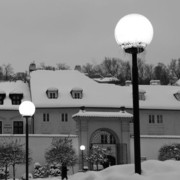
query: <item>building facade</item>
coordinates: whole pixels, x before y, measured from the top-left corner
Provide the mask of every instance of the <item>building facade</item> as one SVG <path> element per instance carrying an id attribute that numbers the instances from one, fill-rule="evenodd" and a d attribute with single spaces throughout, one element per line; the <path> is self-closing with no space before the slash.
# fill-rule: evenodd
<path id="1" fill-rule="evenodd" d="M 79 146 L 83 144 L 86 148 L 85 152 L 87 155 L 93 145 L 97 145 L 111 149 L 112 164 L 131 163 L 130 152 L 130 139 L 133 134 L 132 101 L 132 87 L 130 83 L 126 86 L 122 86 L 111 84 L 100 84 L 89 78 L 79 71 L 69 70 L 58 70 L 54 71 L 42 70 L 36 70 L 36 66 L 31 66 L 30 71 L 30 81 L 26 83 L 20 81 L 14 82 L 1 82 L 0 97 L 0 134 L 23 134 L 25 131 L 23 118 L 19 115 L 18 108 L 20 103 L 25 100 L 30 100 L 36 105 L 36 111 L 29 124 L 30 133 L 34 134 L 51 135 L 55 134 L 68 135 L 78 135 L 78 140 Z M 163 86 L 155 84 L 156 85 L 139 85 L 140 117 L 140 125 L 141 135 L 180 135 L 180 87 L 176 86 Z"/>

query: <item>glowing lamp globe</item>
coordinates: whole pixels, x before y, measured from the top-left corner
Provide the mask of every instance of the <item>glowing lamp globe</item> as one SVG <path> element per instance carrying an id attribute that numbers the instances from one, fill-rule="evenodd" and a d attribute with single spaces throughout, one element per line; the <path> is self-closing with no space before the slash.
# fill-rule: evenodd
<path id="1" fill-rule="evenodd" d="M 35 105 L 30 101 L 24 101 L 20 104 L 19 109 L 19 113 L 23 116 L 33 116 L 35 112 Z"/>
<path id="2" fill-rule="evenodd" d="M 81 145 L 80 147 L 80 151 L 81 149 L 82 151 L 85 150 L 85 146 L 83 145 Z"/>
<path id="3" fill-rule="evenodd" d="M 145 16 L 138 14 L 130 14 L 121 18 L 117 24 L 115 28 L 115 38 L 118 45 L 128 53 L 132 53 L 131 50 L 133 49 L 135 50 L 136 48 L 138 52 L 140 52 L 144 51 L 145 47 L 152 41 L 153 35 L 153 28 L 151 23 Z"/>

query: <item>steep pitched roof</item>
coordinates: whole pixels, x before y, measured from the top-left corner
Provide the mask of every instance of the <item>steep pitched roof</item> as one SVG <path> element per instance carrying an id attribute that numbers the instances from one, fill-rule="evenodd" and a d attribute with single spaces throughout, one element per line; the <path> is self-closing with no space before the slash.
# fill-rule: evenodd
<path id="1" fill-rule="evenodd" d="M 35 104 L 37 108 L 54 107 L 78 107 L 82 106 L 91 107 L 97 107 L 118 108 L 124 106 L 127 108 L 132 108 L 132 86 L 119 86 L 112 84 L 101 84 L 96 82 L 78 71 L 72 70 L 61 70 L 55 71 L 41 70 L 31 72 L 31 86 L 32 100 Z M 140 101 L 140 108 L 147 109 L 172 109 L 176 110 L 180 109 L 180 102 L 174 96 L 174 91 L 180 90 L 180 87 L 174 86 L 166 86 L 158 85 L 160 86 L 150 85 L 140 85 L 138 89 L 142 89 L 147 93 L 145 94 L 146 98 L 145 101 Z M 83 99 L 72 99 L 70 92 L 74 87 L 78 87 L 83 89 Z M 56 99 L 49 99 L 46 95 L 46 90 L 51 87 L 57 88 L 59 91 L 59 97 Z"/>
<path id="2" fill-rule="evenodd" d="M 18 80 L 20 81 L 13 82 L 15 81 L 9 82 L 0 82 L 0 90 L 1 94 L 2 92 L 6 94 L 6 96 L 4 100 L 4 102 L 1 106 L 0 104 L 0 109 L 9 110 L 18 110 L 19 106 L 20 105 L 12 105 L 11 99 L 9 98 L 9 94 L 14 93 L 21 93 L 23 94 L 23 98 L 22 101 L 25 100 L 31 100 L 30 95 L 29 87 L 27 83 L 23 83 L 25 82 Z"/>

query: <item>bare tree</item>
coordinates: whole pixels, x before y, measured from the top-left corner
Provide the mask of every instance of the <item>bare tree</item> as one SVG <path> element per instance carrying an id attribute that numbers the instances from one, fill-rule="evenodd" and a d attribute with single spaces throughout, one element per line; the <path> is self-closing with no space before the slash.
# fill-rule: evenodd
<path id="1" fill-rule="evenodd" d="M 56 68 L 52 66 L 48 65 L 45 65 L 45 63 L 40 63 L 40 68 L 46 70 L 55 70 Z"/>
<path id="2" fill-rule="evenodd" d="M 169 82 L 169 71 L 165 64 L 161 63 L 160 64 L 159 62 L 157 66 L 155 66 L 154 71 L 154 79 L 156 79 L 160 80 L 163 85 L 167 85 Z"/>
<path id="3" fill-rule="evenodd" d="M 9 80 L 10 77 L 14 74 L 13 69 L 11 65 L 12 64 L 3 64 L 3 68 L 2 66 L 3 72 L 4 80 Z"/>
<path id="4" fill-rule="evenodd" d="M 69 66 L 64 63 L 60 63 L 56 64 L 58 70 L 69 70 L 70 68 L 70 66 Z"/>
<path id="5" fill-rule="evenodd" d="M 113 76 L 116 76 L 117 78 L 118 74 L 120 68 L 121 60 L 116 58 L 109 58 L 105 57 L 105 59 L 102 63 L 102 67 L 104 71 L 104 74 L 108 75 L 109 74 Z"/>
<path id="6" fill-rule="evenodd" d="M 95 74 L 94 72 L 94 68 L 93 64 L 88 63 L 85 65 L 83 65 L 82 70 L 84 73 L 88 74 L 89 77 L 90 75 L 90 77 Z"/>
<path id="7" fill-rule="evenodd" d="M 12 166 L 13 168 L 13 179 L 15 180 L 15 166 L 19 164 L 24 164 L 25 162 L 25 151 L 23 147 L 24 145 L 20 143 L 20 140 L 16 139 L 15 140 L 12 138 L 8 138 L 10 139 L 4 139 L 0 144 L 0 165 L 5 167 L 5 179 L 7 179 L 8 170 L 7 172 L 7 170 L 9 166 Z M 29 162 L 33 159 L 29 158 Z"/>

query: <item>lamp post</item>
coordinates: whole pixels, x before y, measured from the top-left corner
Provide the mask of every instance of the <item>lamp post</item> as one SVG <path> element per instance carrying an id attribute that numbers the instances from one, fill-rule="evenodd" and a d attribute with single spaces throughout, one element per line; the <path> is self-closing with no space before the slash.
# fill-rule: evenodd
<path id="1" fill-rule="evenodd" d="M 133 54 L 132 55 L 132 71 L 133 101 L 133 105 L 134 127 L 134 144 L 135 166 L 135 173 L 141 174 L 141 161 L 140 142 L 140 133 L 139 112 L 139 100 L 138 79 L 138 75 L 137 58 L 137 54 L 143 52 L 148 44 L 150 44 L 151 41 L 153 36 L 153 28 L 149 20 L 145 17 L 139 14 L 129 14 L 120 19 L 115 28 L 115 38 L 118 45 L 127 53 Z"/>
<path id="2" fill-rule="evenodd" d="M 84 167 L 84 159 L 83 155 L 84 157 L 83 152 L 85 150 L 85 146 L 83 144 L 82 146 L 81 144 L 80 149 L 82 153 L 81 152 L 82 156 L 82 171 Z"/>
<path id="3" fill-rule="evenodd" d="M 25 101 L 21 103 L 19 107 L 19 112 L 26 120 L 26 180 L 30 179 L 29 178 L 28 164 L 28 160 L 29 158 L 28 159 L 29 151 L 28 149 L 29 145 L 29 138 L 28 123 L 28 119 L 33 116 L 33 115 L 35 112 L 35 108 L 34 104 L 30 101 Z"/>

